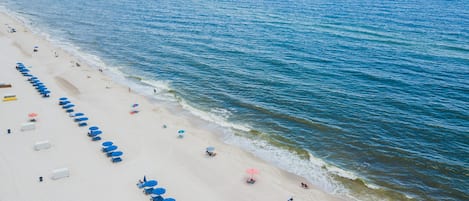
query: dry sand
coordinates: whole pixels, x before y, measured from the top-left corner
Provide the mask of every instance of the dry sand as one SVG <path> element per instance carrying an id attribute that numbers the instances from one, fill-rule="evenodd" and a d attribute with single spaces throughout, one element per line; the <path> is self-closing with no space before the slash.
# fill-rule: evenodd
<path id="1" fill-rule="evenodd" d="M 224 144 L 216 133 L 212 133 L 183 115 L 175 114 L 162 106 L 148 101 L 145 97 L 128 91 L 128 87 L 117 84 L 96 69 L 81 62 L 79 68 L 73 63 L 77 60 L 39 36 L 33 34 L 19 22 L 4 14 L 0 14 L 0 83 L 11 83 L 13 88 L 0 88 L 0 95 L 12 93 L 17 95 L 18 101 L 0 102 L 0 201 L 91 201 L 98 200 L 129 201 L 148 200 L 149 196 L 144 194 L 135 185 L 145 174 L 148 179 L 157 179 L 159 187 L 164 187 L 167 191 L 164 197 L 172 197 L 179 201 L 287 201 L 292 195 L 295 201 L 339 200 L 311 186 L 306 190 L 299 187 L 303 179 L 292 175 L 269 164 L 236 147 Z M 58 97 L 67 96 L 76 106 L 75 111 L 85 113 L 90 119 L 87 124 L 99 126 L 103 132 L 101 141 L 94 142 L 86 135 L 88 127 L 79 127 L 58 104 Z M 16 62 L 22 62 L 52 91 L 51 98 L 42 98 L 26 79 L 15 68 Z M 114 164 L 101 151 L 101 142 L 111 139 L 124 153 L 123 162 Z M 34 111 L 39 114 L 35 131 L 20 131 L 21 124 L 28 122 L 27 114 Z M 70 177 L 57 180 L 50 179 L 52 170 L 65 167 L 70 169 Z M 261 172 L 256 176 L 257 182 L 252 185 L 246 184 L 247 175 L 245 170 L 252 167 L 256 168 Z M 34 142 L 48 139 L 52 145 L 50 149 L 38 151 L 33 150 Z M 218 154 L 214 157 L 208 157 L 204 152 L 206 146 L 215 146 Z M 139 114 L 130 115 L 131 104 L 139 103 Z M 187 130 L 184 139 L 177 138 L 177 129 Z M 16 28 L 17 33 L 8 33 L 7 25 Z M 35 45 L 39 46 L 39 52 L 32 52 Z M 5 134 L 8 127 L 12 130 L 12 134 Z M 39 176 L 45 177 L 43 182 L 38 181 Z M 54 56 L 55 50 L 60 57 Z M 163 123 L 169 126 L 163 129 Z"/>

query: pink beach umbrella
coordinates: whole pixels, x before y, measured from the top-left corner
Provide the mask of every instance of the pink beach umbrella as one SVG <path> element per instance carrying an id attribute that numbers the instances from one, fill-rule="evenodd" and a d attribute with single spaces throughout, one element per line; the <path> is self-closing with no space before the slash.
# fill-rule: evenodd
<path id="1" fill-rule="evenodd" d="M 28 117 L 32 119 L 30 120 L 35 120 L 35 119 L 38 115 L 39 114 L 32 112 L 34 113 L 30 113 L 29 112 Z"/>
<path id="2" fill-rule="evenodd" d="M 254 168 L 250 168 L 245 171 L 250 175 L 250 179 L 252 179 L 254 174 L 258 174 L 259 172 L 260 171 Z"/>

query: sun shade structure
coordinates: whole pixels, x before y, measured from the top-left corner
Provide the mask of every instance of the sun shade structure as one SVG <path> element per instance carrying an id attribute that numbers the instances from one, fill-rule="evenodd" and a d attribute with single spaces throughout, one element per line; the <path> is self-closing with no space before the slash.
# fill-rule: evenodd
<path id="1" fill-rule="evenodd" d="M 89 127 L 89 129 L 90 131 L 95 130 L 99 130 L 99 127 L 95 126 L 93 126 Z"/>
<path id="2" fill-rule="evenodd" d="M 167 189 L 161 188 L 155 188 L 157 189 L 153 189 L 152 194 L 161 195 L 165 194 L 166 190 Z"/>
<path id="3" fill-rule="evenodd" d="M 108 147 L 113 145 L 113 142 L 109 141 L 105 141 L 107 142 L 103 142 L 102 145 L 104 147 Z"/>
<path id="4" fill-rule="evenodd" d="M 142 185 L 145 187 L 152 187 L 157 185 L 159 183 L 155 180 L 150 180 L 146 182 Z"/>
<path id="5" fill-rule="evenodd" d="M 216 147 L 210 146 L 206 148 L 206 151 L 211 152 L 212 152 L 216 149 L 214 148 Z"/>
<path id="6" fill-rule="evenodd" d="M 121 151 L 114 151 L 116 152 L 111 152 L 110 155 L 112 157 L 119 157 L 123 155 L 123 152 Z"/>
<path id="7" fill-rule="evenodd" d="M 116 150 L 118 147 L 114 145 L 111 145 L 111 146 L 103 148 L 103 152 L 110 152 Z"/>
<path id="8" fill-rule="evenodd" d="M 173 198 L 166 198 L 162 201 L 177 201 Z"/>
<path id="9" fill-rule="evenodd" d="M 250 175 L 251 180 L 252 179 L 254 174 L 258 174 L 259 172 L 260 171 L 254 168 L 250 168 L 245 171 Z"/>

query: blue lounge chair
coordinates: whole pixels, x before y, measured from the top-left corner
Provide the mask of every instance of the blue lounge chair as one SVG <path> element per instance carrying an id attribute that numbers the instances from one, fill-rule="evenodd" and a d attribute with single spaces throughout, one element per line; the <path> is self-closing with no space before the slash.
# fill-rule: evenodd
<path id="1" fill-rule="evenodd" d="M 115 157 L 117 158 L 112 158 L 111 160 L 113 163 L 117 163 L 122 161 L 123 160 L 119 157 Z"/>

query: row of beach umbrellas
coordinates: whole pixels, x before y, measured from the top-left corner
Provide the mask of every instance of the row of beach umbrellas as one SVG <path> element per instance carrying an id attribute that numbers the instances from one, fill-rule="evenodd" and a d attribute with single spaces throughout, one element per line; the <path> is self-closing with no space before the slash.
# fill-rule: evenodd
<path id="1" fill-rule="evenodd" d="M 74 117 L 74 122 L 76 122 L 77 123 L 79 127 L 84 127 L 88 125 L 87 122 L 89 119 L 82 113 L 77 113 L 73 114 L 75 106 L 67 97 L 62 97 L 60 98 L 59 99 L 59 104 L 65 111 L 65 112 L 69 113 L 69 116 Z M 78 116 L 75 114 L 79 114 Z"/>
<path id="2" fill-rule="evenodd" d="M 111 157 L 111 161 L 114 163 L 121 162 L 122 160 L 121 156 L 123 155 L 123 152 L 118 150 L 118 146 L 116 145 L 111 141 L 106 141 L 102 143 L 102 150 L 106 155 L 107 157 Z M 94 127 L 90 127 L 90 131 L 92 132 L 91 128 L 93 128 Z"/>
<path id="3" fill-rule="evenodd" d="M 162 187 L 155 187 L 159 183 L 155 180 L 149 180 L 147 181 L 145 175 L 144 178 L 142 182 L 140 183 L 139 184 L 139 188 L 143 188 L 143 192 L 146 194 L 151 196 L 151 200 L 154 201 L 177 201 L 173 198 L 163 198 L 163 196 L 166 192 L 166 189 Z"/>
<path id="4" fill-rule="evenodd" d="M 74 121 L 78 123 L 78 126 L 83 127 L 88 126 L 87 122 L 90 118 L 86 117 L 84 113 L 74 111 L 75 105 L 71 103 L 69 99 L 66 97 L 62 97 L 60 98 L 59 99 L 59 105 L 68 113 L 70 117 L 73 117 Z M 117 162 L 121 162 L 122 160 L 121 156 L 123 155 L 123 152 L 117 150 L 118 147 L 112 142 L 111 141 L 107 141 L 102 143 L 102 150 L 106 155 L 107 157 L 111 157 L 111 161 L 115 163 Z M 100 135 L 103 133 L 98 126 L 90 126 L 87 133 L 88 137 L 90 137 L 92 141 L 98 141 L 102 139 Z"/>
<path id="5" fill-rule="evenodd" d="M 50 93 L 51 93 L 44 83 L 43 83 L 36 77 L 31 74 L 30 71 L 23 63 L 19 62 L 17 63 L 16 64 L 16 68 L 23 76 L 28 77 L 28 81 L 34 86 L 39 93 L 41 95 L 44 97 L 50 97 Z"/>

